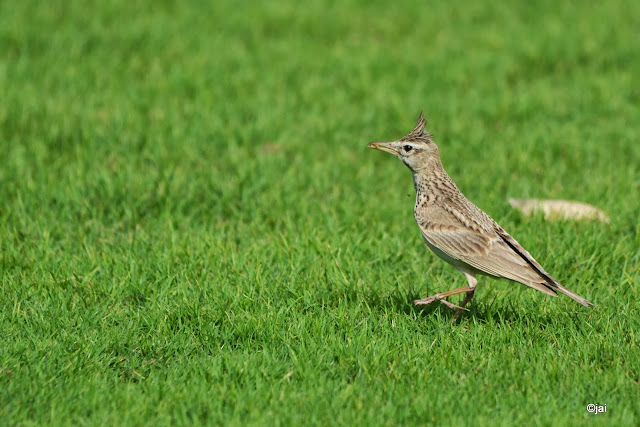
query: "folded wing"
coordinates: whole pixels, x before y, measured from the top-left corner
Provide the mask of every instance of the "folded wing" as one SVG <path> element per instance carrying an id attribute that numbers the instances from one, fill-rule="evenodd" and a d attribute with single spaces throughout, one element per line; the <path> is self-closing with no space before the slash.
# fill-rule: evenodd
<path id="1" fill-rule="evenodd" d="M 496 225 L 497 229 L 489 231 L 486 227 L 477 227 L 454 220 L 444 210 L 438 216 L 438 212 L 431 212 L 428 219 L 419 219 L 418 223 L 424 238 L 451 258 L 462 262 L 485 274 L 516 281 L 550 295 L 557 295 L 553 285 L 554 281 L 518 242 Z M 446 218 L 446 221 L 438 221 L 438 218 Z M 443 209 L 434 205 L 433 209 Z"/>

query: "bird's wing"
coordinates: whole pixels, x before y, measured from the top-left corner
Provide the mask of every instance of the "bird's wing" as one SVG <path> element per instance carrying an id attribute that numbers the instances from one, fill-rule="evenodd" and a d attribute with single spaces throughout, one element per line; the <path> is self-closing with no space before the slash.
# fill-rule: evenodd
<path id="1" fill-rule="evenodd" d="M 459 215 L 453 215 L 447 210 L 438 206 L 432 206 L 417 219 L 423 237 L 431 244 L 453 259 L 458 260 L 486 274 L 516 281 L 551 295 L 556 295 L 555 291 L 549 287 L 542 268 L 514 239 L 502 230 L 509 240 L 510 244 L 497 231 L 493 231 L 470 222 L 462 222 Z M 524 258 L 525 253 L 540 270 L 533 267 L 531 262 Z M 518 248 L 523 253 L 517 253 Z"/>

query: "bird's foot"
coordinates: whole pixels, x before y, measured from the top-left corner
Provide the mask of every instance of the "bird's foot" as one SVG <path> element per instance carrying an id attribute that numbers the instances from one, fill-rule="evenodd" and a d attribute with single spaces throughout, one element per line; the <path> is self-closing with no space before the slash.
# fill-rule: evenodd
<path id="1" fill-rule="evenodd" d="M 441 299 L 437 296 L 432 296 L 430 297 L 426 297 L 428 298 L 414 300 L 413 303 L 415 305 L 426 305 L 439 300 Z"/>
<path id="2" fill-rule="evenodd" d="M 433 296 L 422 299 L 412 301 L 414 305 L 426 305 L 436 301 L 440 301 L 448 307 L 454 309 L 458 309 L 459 313 L 460 312 L 467 309 L 465 309 L 448 301 L 442 296 L 438 295 Z"/>

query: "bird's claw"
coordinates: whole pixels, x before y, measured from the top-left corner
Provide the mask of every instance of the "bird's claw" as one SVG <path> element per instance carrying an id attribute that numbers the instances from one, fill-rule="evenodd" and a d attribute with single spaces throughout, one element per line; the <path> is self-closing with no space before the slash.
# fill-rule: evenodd
<path id="1" fill-rule="evenodd" d="M 432 297 L 424 298 L 425 299 L 414 300 L 413 303 L 415 305 L 426 305 L 436 301 L 440 299 L 432 295 Z"/>
<path id="2" fill-rule="evenodd" d="M 467 311 L 469 310 L 465 308 L 454 304 L 446 300 L 442 299 L 443 300 L 439 300 L 448 307 L 454 309 L 458 309 L 458 313 L 462 311 L 463 310 L 467 310 Z"/>
<path id="3" fill-rule="evenodd" d="M 432 296 L 422 299 L 418 300 L 414 300 L 413 303 L 415 305 L 424 305 L 429 304 L 436 301 L 439 301 L 444 304 L 448 307 L 453 309 L 464 310 L 469 310 L 454 304 L 441 297 L 437 296 Z"/>

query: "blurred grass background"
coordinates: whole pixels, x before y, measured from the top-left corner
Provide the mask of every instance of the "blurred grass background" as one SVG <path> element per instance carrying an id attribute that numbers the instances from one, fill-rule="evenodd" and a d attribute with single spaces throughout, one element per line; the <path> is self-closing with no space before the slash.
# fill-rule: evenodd
<path id="1" fill-rule="evenodd" d="M 640 5 L 631 1 L 591 2 L 355 2 L 112 1 L 0 2 L 0 414 L 5 424 L 464 424 L 570 424 L 589 421 L 631 426 L 638 424 L 640 231 L 639 52 Z M 464 193 L 505 227 L 560 281 L 599 306 L 590 312 L 566 298 L 553 299 L 510 282 L 482 279 L 477 297 L 460 325 L 450 326 L 451 312 L 445 307 L 413 308 L 410 300 L 465 283 L 462 277 L 423 246 L 412 216 L 414 193 L 408 169 L 388 156 L 365 149 L 368 141 L 397 139 L 409 131 L 423 108 L 446 168 Z M 524 218 L 509 207 L 507 197 L 565 198 L 589 202 L 607 211 L 612 223 L 546 222 L 542 217 Z M 607 414 L 586 413 L 587 403 L 609 404 Z"/>

